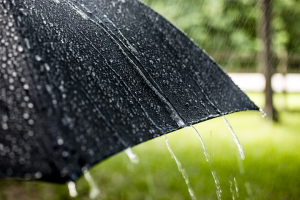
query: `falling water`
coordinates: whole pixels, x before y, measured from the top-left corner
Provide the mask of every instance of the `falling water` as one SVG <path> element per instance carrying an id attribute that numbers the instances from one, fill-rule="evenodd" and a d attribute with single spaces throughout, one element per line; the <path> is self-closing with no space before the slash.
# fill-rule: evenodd
<path id="1" fill-rule="evenodd" d="M 181 164 L 175 155 L 170 146 L 167 138 L 165 134 L 164 136 L 167 147 L 169 151 L 172 156 L 172 157 L 175 161 L 177 165 L 178 169 L 181 173 L 184 179 L 188 189 L 190 195 L 192 200 L 196 200 L 196 198 L 193 190 L 189 182 L 188 176 L 186 172 L 183 168 Z"/>
<path id="2" fill-rule="evenodd" d="M 230 185 L 230 191 L 232 195 L 232 199 L 235 200 L 235 196 L 238 197 L 239 197 L 239 191 L 236 179 L 234 176 L 234 181 L 232 182 L 233 181 L 229 181 Z"/>
<path id="3" fill-rule="evenodd" d="M 68 183 L 67 181 L 67 186 L 69 191 L 69 195 L 72 197 L 75 197 L 79 194 L 77 192 L 75 183 L 73 181 L 69 181 Z"/>
<path id="4" fill-rule="evenodd" d="M 220 183 L 218 179 L 217 174 L 215 171 L 213 171 L 211 172 L 217 189 L 217 192 L 216 192 L 218 200 L 221 200 L 221 195 L 222 191 L 220 185 Z"/>
<path id="5" fill-rule="evenodd" d="M 97 186 L 95 182 L 87 169 L 88 168 L 83 168 L 83 172 L 84 176 L 90 187 L 90 191 L 89 196 L 91 199 L 95 199 L 100 193 L 100 191 Z"/>
<path id="6" fill-rule="evenodd" d="M 242 160 L 246 159 L 245 158 L 245 154 L 243 149 L 237 137 L 232 128 L 230 124 L 225 116 L 223 116 L 223 120 L 224 120 L 230 132 L 231 132 L 235 142 L 237 146 Z"/>
<path id="7" fill-rule="evenodd" d="M 127 148 L 125 151 L 125 152 L 129 158 L 131 162 L 135 164 L 139 163 L 139 158 L 136 154 L 131 148 Z"/>
<path id="8" fill-rule="evenodd" d="M 192 128 L 197 135 L 201 142 L 204 152 L 205 158 L 206 156 L 206 161 L 209 162 L 210 157 L 208 153 L 205 145 L 199 133 L 193 125 L 189 126 Z"/>
<path id="9" fill-rule="evenodd" d="M 237 155 L 237 159 L 238 163 L 237 162 L 239 170 L 239 171 L 242 176 L 245 172 L 243 164 L 243 160 Z"/>
<path id="10" fill-rule="evenodd" d="M 265 118 L 267 114 L 260 108 L 259 111 L 263 119 L 264 118 Z"/>
<path id="11" fill-rule="evenodd" d="M 234 178 L 235 188 L 236 196 L 239 197 L 239 190 L 238 185 L 236 179 L 237 178 Z"/>
<path id="12" fill-rule="evenodd" d="M 201 136 L 195 127 L 191 125 L 192 126 L 190 126 L 197 135 L 201 142 L 204 152 L 205 158 L 206 156 L 206 161 L 209 162 L 210 158 L 203 140 L 202 140 Z M 221 192 L 222 192 L 220 188 L 220 184 L 216 175 L 216 172 L 214 171 L 212 171 L 213 178 L 217 189 L 216 193 L 219 200 L 221 199 Z"/>
<path id="13" fill-rule="evenodd" d="M 249 197 L 251 198 L 253 194 L 252 193 L 251 187 L 249 182 L 246 182 L 245 185 L 246 190 Z"/>
<path id="14" fill-rule="evenodd" d="M 232 181 L 229 181 L 230 185 L 230 191 L 232 195 L 232 200 L 235 200 L 235 190 L 234 192 Z"/>

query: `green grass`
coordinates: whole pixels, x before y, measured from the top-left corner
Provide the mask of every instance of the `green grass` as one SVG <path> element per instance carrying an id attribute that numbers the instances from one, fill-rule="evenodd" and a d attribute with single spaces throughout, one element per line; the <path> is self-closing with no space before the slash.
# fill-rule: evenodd
<path id="1" fill-rule="evenodd" d="M 201 144 L 195 133 L 191 130 L 184 129 L 168 134 L 170 145 L 189 176 L 191 185 L 195 192 L 197 199 L 217 199 L 215 185 L 210 171 L 216 171 L 222 191 L 222 199 L 233 199 L 230 190 L 230 182 L 236 179 L 239 190 L 239 197 L 234 199 L 298 199 L 300 195 L 300 153 L 299 149 L 300 137 L 300 94 L 288 94 L 286 106 L 282 94 L 275 94 L 275 105 L 280 109 L 280 123 L 274 123 L 262 118 L 258 112 L 251 111 L 235 113 L 227 116 L 243 147 L 246 155 L 245 160 L 241 160 L 236 145 L 222 118 L 206 121 L 195 126 L 200 133 L 211 157 L 210 162 L 206 162 Z M 137 146 L 133 148 L 140 158 L 140 163 L 136 165 L 131 163 L 124 153 L 120 153 L 104 161 L 91 169 L 91 173 L 101 191 L 100 199 L 145 199 L 149 200 L 170 199 L 174 200 L 185 199 L 190 199 L 185 183 L 166 147 L 164 139 L 160 137 Z M 70 199 L 66 186 L 45 183 L 31 182 L 0 181 L 0 199 Z M 77 183 L 79 197 L 74 199 L 88 199 L 89 188 L 82 176 Z M 249 93 L 250 98 L 261 107 L 263 103 L 262 93 Z M 286 107 L 287 111 L 283 111 Z"/>

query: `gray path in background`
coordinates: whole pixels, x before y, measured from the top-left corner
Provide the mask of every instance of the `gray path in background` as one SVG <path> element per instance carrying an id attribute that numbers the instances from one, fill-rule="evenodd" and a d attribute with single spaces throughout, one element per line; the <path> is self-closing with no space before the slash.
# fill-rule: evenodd
<path id="1" fill-rule="evenodd" d="M 265 86 L 265 79 L 263 75 L 259 73 L 229 73 L 229 75 L 235 83 L 237 85 L 244 91 L 247 92 L 261 92 L 264 90 Z M 284 92 L 282 91 L 291 92 L 300 92 L 300 74 L 286 74 L 286 77 L 281 74 L 274 74 L 272 78 L 272 87 L 275 92 Z"/>

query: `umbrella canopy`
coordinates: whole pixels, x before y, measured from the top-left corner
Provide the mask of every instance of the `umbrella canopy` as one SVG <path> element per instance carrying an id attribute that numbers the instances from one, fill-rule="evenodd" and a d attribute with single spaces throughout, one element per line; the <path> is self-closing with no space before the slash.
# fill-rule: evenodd
<path id="1" fill-rule="evenodd" d="M 129 147 L 189 125 L 237 111 L 258 109 L 218 66 L 215 62 L 182 32 L 141 2 L 134 0 L 26 0 L 1 0 L 0 5 L 0 41 L 1 45 L 0 56 L 0 124 L 0 177 L 15 177 L 60 183 L 75 179 L 82 174 L 82 168 L 88 168 L 100 161 Z"/>

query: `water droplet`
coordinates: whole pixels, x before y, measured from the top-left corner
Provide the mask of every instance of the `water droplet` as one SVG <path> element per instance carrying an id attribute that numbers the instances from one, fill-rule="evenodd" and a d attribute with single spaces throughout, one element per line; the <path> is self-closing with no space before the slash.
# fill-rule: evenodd
<path id="1" fill-rule="evenodd" d="M 50 67 L 46 62 L 44 65 L 46 70 L 49 71 L 50 71 Z"/>
<path id="2" fill-rule="evenodd" d="M 23 48 L 20 44 L 17 48 L 17 49 L 19 52 L 23 52 Z"/>
<path id="3" fill-rule="evenodd" d="M 136 154 L 131 148 L 127 148 L 125 151 L 125 152 L 129 158 L 131 162 L 135 164 L 139 163 L 139 158 Z"/>
<path id="4" fill-rule="evenodd" d="M 28 39 L 29 38 L 24 38 L 25 44 L 28 49 L 30 49 L 31 48 L 30 43 Z"/>
<path id="5" fill-rule="evenodd" d="M 175 119 L 179 127 L 184 127 L 185 125 L 184 121 L 178 116 L 177 116 L 172 119 Z"/>
<path id="6" fill-rule="evenodd" d="M 68 157 L 69 155 L 70 154 L 66 151 L 63 151 L 62 154 L 63 157 Z"/>
<path id="7" fill-rule="evenodd" d="M 34 176 L 35 176 L 36 179 L 40 179 L 42 177 L 42 173 L 40 172 L 36 172 Z"/>
<path id="8" fill-rule="evenodd" d="M 32 103 L 28 103 L 28 108 L 33 108 L 34 107 Z"/>
<path id="9" fill-rule="evenodd" d="M 133 52 L 136 56 L 138 54 L 138 50 L 137 52 L 136 48 L 134 48 L 131 44 L 129 47 L 132 53 Z"/>
<path id="10" fill-rule="evenodd" d="M 28 90 L 29 89 L 29 85 L 28 84 L 24 84 L 23 87 L 23 89 Z"/>
<path id="11" fill-rule="evenodd" d="M 75 183 L 73 181 L 69 181 L 68 183 L 67 181 L 67 186 L 69 190 L 69 194 L 71 197 L 75 197 L 79 194 L 77 192 Z"/>
<path id="12" fill-rule="evenodd" d="M 34 124 L 34 120 L 33 119 L 29 119 L 28 122 L 29 125 L 33 125 Z"/>
<path id="13" fill-rule="evenodd" d="M 35 55 L 36 62 L 37 61 L 41 61 L 42 59 L 39 55 Z"/>
<path id="14" fill-rule="evenodd" d="M 8 125 L 5 123 L 2 124 L 2 129 L 5 130 L 7 130 L 8 129 Z"/>
<path id="15" fill-rule="evenodd" d="M 59 145 L 63 145 L 64 144 L 64 140 L 62 138 L 58 138 L 57 141 L 58 146 Z"/>
<path id="16" fill-rule="evenodd" d="M 76 6 L 74 5 L 72 5 L 74 10 L 79 14 L 80 14 L 81 17 L 86 20 L 89 19 L 87 15 L 81 10 Z"/>
<path id="17" fill-rule="evenodd" d="M 261 113 L 262 118 L 265 118 L 267 114 L 263 111 L 264 110 L 260 108 L 259 111 L 260 115 Z"/>
<path id="18" fill-rule="evenodd" d="M 28 131 L 28 136 L 32 137 L 34 134 L 34 132 L 32 131 Z"/>
<path id="19" fill-rule="evenodd" d="M 28 113 L 24 113 L 23 116 L 24 119 L 29 119 L 29 114 Z"/>

